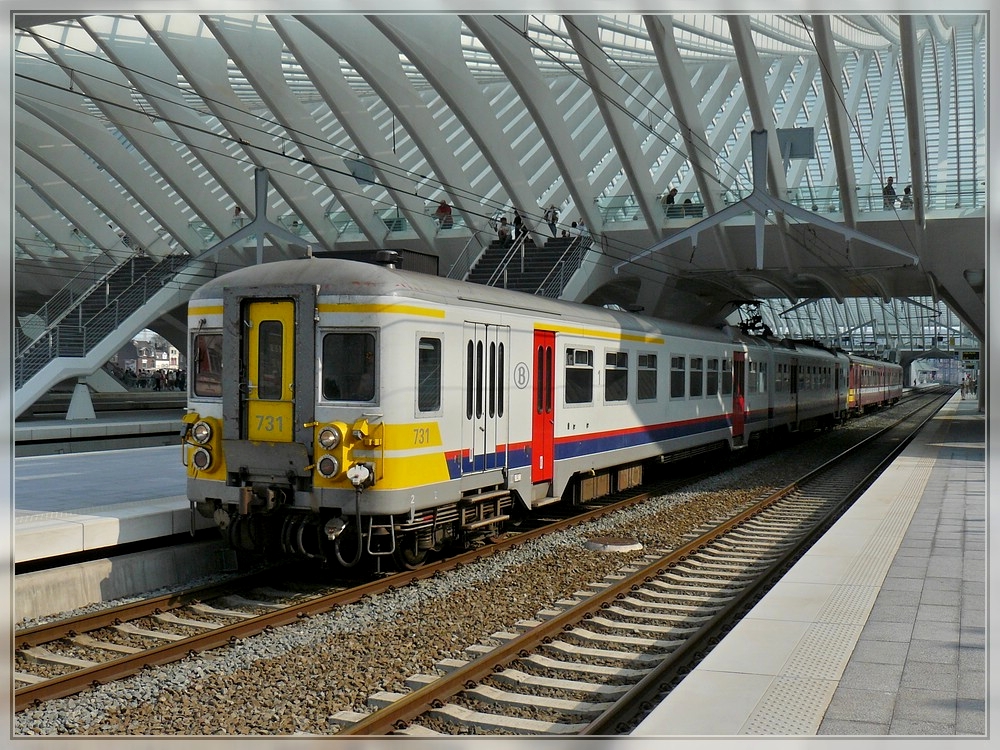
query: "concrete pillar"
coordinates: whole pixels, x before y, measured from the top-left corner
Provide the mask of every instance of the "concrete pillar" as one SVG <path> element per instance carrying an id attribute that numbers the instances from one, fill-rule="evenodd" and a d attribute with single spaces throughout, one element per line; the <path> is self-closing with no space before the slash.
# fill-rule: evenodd
<path id="1" fill-rule="evenodd" d="M 93 406 L 89 388 L 82 379 L 76 385 L 67 411 L 66 420 L 74 420 L 97 419 Z"/>

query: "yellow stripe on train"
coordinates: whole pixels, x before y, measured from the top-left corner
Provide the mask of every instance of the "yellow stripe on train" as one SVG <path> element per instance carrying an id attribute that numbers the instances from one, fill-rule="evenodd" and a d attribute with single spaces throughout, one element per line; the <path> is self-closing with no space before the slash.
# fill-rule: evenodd
<path id="1" fill-rule="evenodd" d="M 345 437 L 344 465 L 336 478 L 330 479 L 315 476 L 316 487 L 351 488 L 345 472 L 351 463 L 374 463 L 376 483 L 374 490 L 392 490 L 447 481 L 450 477 L 446 454 L 440 449 L 444 446 L 438 422 L 391 424 L 369 424 L 360 420 L 351 427 Z M 355 438 L 354 431 L 361 427 L 361 431 Z M 322 452 L 321 448 L 317 453 L 316 461 Z"/>
<path id="2" fill-rule="evenodd" d="M 649 344 L 661 344 L 665 341 L 661 335 L 638 333 L 627 333 L 619 331 L 602 331 L 586 328 L 562 325 L 556 325 L 536 323 L 534 328 L 554 331 L 560 333 L 584 337 L 603 339 L 615 341 L 626 341 Z"/>
<path id="3" fill-rule="evenodd" d="M 323 303 L 316 305 L 319 313 L 342 313 L 393 314 L 439 318 L 445 318 L 445 311 L 441 308 L 430 308 L 407 304 L 385 303 L 374 304 L 370 303 Z"/>
<path id="4" fill-rule="evenodd" d="M 355 455 L 353 463 L 373 463 L 375 467 L 375 485 L 365 492 L 372 492 L 403 489 L 445 482 L 451 478 L 449 472 L 446 455 L 443 451 L 418 455 L 378 458 Z M 315 488 L 353 489 L 353 485 L 346 477 L 346 470 L 342 470 L 334 479 L 327 479 L 317 476 L 315 480 Z"/>

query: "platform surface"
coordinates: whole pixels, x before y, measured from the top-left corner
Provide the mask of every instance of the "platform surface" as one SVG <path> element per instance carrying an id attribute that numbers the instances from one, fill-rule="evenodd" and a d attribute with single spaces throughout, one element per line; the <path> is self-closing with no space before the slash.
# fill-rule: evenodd
<path id="1" fill-rule="evenodd" d="M 171 446 L 14 458 L 14 497 L 13 528 L 14 558 L 17 563 L 100 549 L 116 545 L 187 532 L 191 522 L 190 507 L 185 494 L 187 481 L 178 446 Z M 197 529 L 211 527 L 211 520 L 196 516 Z"/>
<path id="2" fill-rule="evenodd" d="M 806 736 L 986 736 L 986 507 L 985 419 L 976 402 L 956 395 L 856 503 L 725 638 L 634 731 L 635 736 L 687 737 Z"/>

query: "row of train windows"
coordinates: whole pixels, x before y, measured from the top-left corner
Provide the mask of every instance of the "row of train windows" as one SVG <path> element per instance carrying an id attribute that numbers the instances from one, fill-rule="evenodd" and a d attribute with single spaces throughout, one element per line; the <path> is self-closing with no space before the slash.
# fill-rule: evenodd
<path id="1" fill-rule="evenodd" d="M 672 356 L 670 360 L 670 373 L 669 386 L 670 398 L 700 398 L 731 395 L 733 386 L 732 361 L 724 358 Z M 592 403 L 594 396 L 594 374 L 593 351 L 588 349 L 567 348 L 565 363 L 566 404 Z M 628 401 L 629 352 L 605 352 L 604 375 L 604 401 L 609 402 Z M 650 401 L 658 398 L 658 355 L 654 353 L 637 353 L 636 358 L 636 401 Z"/>
<path id="2" fill-rule="evenodd" d="M 374 401 L 377 369 L 376 338 L 373 332 L 329 332 L 322 337 L 321 362 L 322 386 L 321 395 L 324 400 L 368 402 Z M 222 335 L 218 333 L 196 334 L 193 342 L 192 391 L 197 397 L 222 397 Z M 441 339 L 421 336 L 418 340 L 417 367 L 417 406 L 420 411 L 432 412 L 441 408 L 441 370 L 442 352 Z M 273 369 L 280 384 L 281 337 L 262 324 L 259 344 L 258 373 L 252 374 L 261 385 L 257 396 L 263 400 L 280 399 L 280 389 L 274 390 L 263 386 L 273 380 L 264 370 Z"/>
<path id="3" fill-rule="evenodd" d="M 799 391 L 826 389 L 834 387 L 834 380 L 835 368 L 830 366 L 808 365 L 801 365 L 796 367 L 797 377 L 794 390 Z M 775 391 L 779 393 L 792 390 L 792 365 L 788 363 L 779 363 L 775 366 L 777 371 L 774 381 Z M 753 390 L 753 381 L 752 372 L 754 363 L 750 365 L 751 376 L 748 380 L 748 390 Z M 767 377 L 761 377 L 760 382 L 765 385 L 760 390 L 766 390 Z M 766 363 L 760 363 L 765 375 L 766 375 Z"/>
<path id="4" fill-rule="evenodd" d="M 322 398 L 326 400 L 368 402 L 375 399 L 376 357 L 376 340 L 374 332 L 329 332 L 322 337 Z M 469 340 L 466 344 L 465 410 L 467 418 L 502 417 L 505 410 L 505 349 L 502 341 Z M 673 355 L 670 359 L 669 398 L 708 398 L 731 395 L 733 388 L 732 361 L 726 358 Z M 417 344 L 417 409 L 422 412 L 433 412 L 441 409 L 442 377 L 442 341 L 435 337 L 419 337 Z M 195 335 L 192 349 L 195 353 L 192 388 L 195 396 L 221 397 L 222 335 L 217 333 Z M 594 401 L 594 350 L 568 347 L 565 352 L 566 404 L 586 404 Z M 604 374 L 604 401 L 623 402 L 629 399 L 629 353 L 621 351 L 605 351 Z M 650 352 L 636 353 L 636 400 L 651 401 L 658 397 L 658 355 Z M 796 389 L 803 390 L 829 387 L 832 383 L 833 367 L 806 365 L 798 367 Z M 747 393 L 767 392 L 768 375 L 767 362 L 749 361 L 747 367 Z M 781 392 L 790 390 L 793 368 L 789 363 L 777 363 L 774 390 Z M 876 372 L 866 370 L 862 375 L 863 383 Z"/>
<path id="5" fill-rule="evenodd" d="M 873 367 L 860 367 L 859 387 L 870 386 L 895 385 L 901 382 L 901 374 L 895 371 L 887 373 L 879 370 Z"/>

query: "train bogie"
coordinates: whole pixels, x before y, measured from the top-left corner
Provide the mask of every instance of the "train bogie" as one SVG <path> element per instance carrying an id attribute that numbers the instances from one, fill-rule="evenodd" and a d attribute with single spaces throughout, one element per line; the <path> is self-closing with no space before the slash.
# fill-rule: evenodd
<path id="1" fill-rule="evenodd" d="M 189 306 L 191 369 L 184 447 L 191 506 L 214 519 L 237 548 L 314 558 L 350 565 L 366 557 L 391 556 L 404 567 L 420 564 L 428 552 L 450 542 L 466 544 L 497 531 L 512 517 L 557 501 L 585 502 L 641 483 L 644 465 L 717 448 L 739 449 L 770 433 L 833 424 L 849 412 L 847 355 L 803 343 L 777 342 L 742 335 L 737 331 L 705 329 L 343 260 L 309 259 L 273 263 L 233 272 L 211 282 L 194 294 Z"/>

